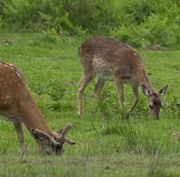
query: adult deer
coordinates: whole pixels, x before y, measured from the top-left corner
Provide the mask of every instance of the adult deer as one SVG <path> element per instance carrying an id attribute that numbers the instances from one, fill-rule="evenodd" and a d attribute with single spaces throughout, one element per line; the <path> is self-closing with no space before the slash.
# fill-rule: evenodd
<path id="1" fill-rule="evenodd" d="M 41 150 L 49 154 L 54 154 L 59 155 L 64 151 L 63 146 L 64 143 L 74 144 L 75 142 L 66 139 L 65 134 L 73 127 L 68 123 L 64 128 L 57 132 L 53 132 L 49 129 L 47 124 L 42 113 L 31 94 L 26 81 L 22 73 L 18 70 L 16 66 L 11 64 L 7 64 L 3 62 L 0 62 L 0 115 L 5 116 L 7 119 L 12 121 L 15 127 L 22 151 L 24 154 L 26 147 L 24 140 L 24 136 L 22 126 L 23 122 L 27 128 L 40 146 Z"/>
<path id="2" fill-rule="evenodd" d="M 78 114 L 80 116 L 82 116 L 83 110 L 82 98 L 83 94 L 85 88 L 92 79 L 97 75 L 99 76 L 97 83 L 94 90 L 96 95 L 99 100 L 101 91 L 104 86 L 106 80 L 114 80 L 117 87 L 119 98 L 120 104 L 123 110 L 124 102 L 124 95 L 123 84 L 128 83 L 132 85 L 134 96 L 134 103 L 130 111 L 131 113 L 134 108 L 138 102 L 139 98 L 138 93 L 138 87 L 142 85 L 142 90 L 145 95 L 149 98 L 149 107 L 153 116 L 157 118 L 159 117 L 159 113 L 162 106 L 161 97 L 165 95 L 168 86 L 166 86 L 158 92 L 155 91 L 151 83 L 144 65 L 142 60 L 139 54 L 130 46 L 124 43 L 114 40 L 110 38 L 99 37 L 95 37 L 88 40 L 83 43 L 82 44 L 79 49 L 80 62 L 81 62 L 83 69 L 83 74 L 82 78 L 79 83 L 78 98 L 79 103 Z"/>

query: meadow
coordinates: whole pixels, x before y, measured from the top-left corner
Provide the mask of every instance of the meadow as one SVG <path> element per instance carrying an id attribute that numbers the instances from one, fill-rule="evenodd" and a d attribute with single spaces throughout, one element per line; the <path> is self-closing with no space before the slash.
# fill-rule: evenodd
<path id="1" fill-rule="evenodd" d="M 61 157 L 51 156 L 45 156 L 39 153 L 37 145 L 24 126 L 25 138 L 28 145 L 28 152 L 25 156 L 21 156 L 19 144 L 14 128 L 11 122 L 0 120 L 0 176 L 7 177 L 15 177 L 22 176 L 33 177 L 37 176 L 48 177 L 52 176 L 57 177 L 126 177 L 176 177 L 180 176 L 180 142 L 176 137 L 172 136 L 173 133 L 180 132 L 180 50 L 176 50 L 165 48 L 158 51 L 153 51 L 145 49 L 137 49 L 144 59 L 147 68 L 150 73 L 150 77 L 153 82 L 154 87 L 159 90 L 168 83 L 169 86 L 167 94 L 163 100 L 164 104 L 159 120 L 153 120 L 149 114 L 146 97 L 141 93 L 139 103 L 128 121 L 123 119 L 120 114 L 118 100 L 116 90 L 113 82 L 107 83 L 102 93 L 103 97 L 102 103 L 97 104 L 93 91 L 95 81 L 88 85 L 84 95 L 85 115 L 81 120 L 77 115 L 77 95 L 78 83 L 82 73 L 82 69 L 78 57 L 77 49 L 84 40 L 82 37 L 68 37 L 54 35 L 46 33 L 14 33 L 0 32 L 0 60 L 6 62 L 16 64 L 23 72 L 27 79 L 33 95 L 44 114 L 50 127 L 54 130 L 58 130 L 68 122 L 72 123 L 74 128 L 70 131 L 68 136 L 77 142 L 75 146 L 66 146 L 66 151 Z M 126 104 L 125 108 L 127 112 L 132 104 L 132 92 L 130 86 L 125 86 L 125 100 Z"/>

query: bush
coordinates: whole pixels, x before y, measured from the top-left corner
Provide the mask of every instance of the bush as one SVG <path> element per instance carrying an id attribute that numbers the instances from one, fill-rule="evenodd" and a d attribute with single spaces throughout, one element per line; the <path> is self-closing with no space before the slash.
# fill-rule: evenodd
<path id="1" fill-rule="evenodd" d="M 118 38 L 123 41 L 127 42 L 136 46 L 147 46 L 157 44 L 168 47 L 173 47 L 179 45 L 180 34 L 178 32 L 180 28 L 180 2 L 177 0 L 127 0 L 68 0 L 26 0 L 8 0 L 0 2 L 0 19 L 9 26 L 12 26 L 17 29 L 29 29 L 37 31 L 48 30 L 54 29 L 58 33 L 66 35 L 80 35 L 88 33 L 95 35 L 106 35 Z"/>
<path id="2" fill-rule="evenodd" d="M 59 32 L 63 32 L 65 30 L 72 32 L 76 29 L 71 22 L 68 17 L 68 14 L 64 9 L 61 1 L 55 0 L 51 1 L 45 0 L 16 0 L 14 1 L 8 0 L 3 2 L 3 18 L 9 25 L 14 24 L 12 25 L 17 25 L 18 28 L 26 28 L 24 29 L 30 28 L 35 30 L 42 29 L 54 28 L 55 29 Z"/>
<path id="3" fill-rule="evenodd" d="M 74 1 L 70 0 L 64 0 L 64 6 L 65 10 L 69 13 L 69 17 L 72 22 L 76 25 L 83 27 L 84 30 L 89 30 L 87 31 L 94 32 L 94 31 L 98 32 L 103 30 L 104 32 L 108 31 L 108 28 L 117 26 L 119 23 L 119 21 L 117 19 L 118 11 L 116 11 L 113 2 L 116 2 L 112 0 L 105 0 L 107 1 L 101 0 L 78 0 Z"/>

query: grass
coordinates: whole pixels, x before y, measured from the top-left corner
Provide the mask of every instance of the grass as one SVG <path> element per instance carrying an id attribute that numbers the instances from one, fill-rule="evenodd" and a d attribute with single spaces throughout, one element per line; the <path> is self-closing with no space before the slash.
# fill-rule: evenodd
<path id="1" fill-rule="evenodd" d="M 51 176 L 94 177 L 133 177 L 137 176 L 146 177 L 178 177 L 180 174 L 180 145 L 179 141 L 173 138 L 172 133 L 180 131 L 180 78 L 180 51 L 167 50 L 154 52 L 146 50 L 138 49 L 143 57 L 154 84 L 158 91 L 165 85 L 169 84 L 168 92 L 164 102 L 165 107 L 162 111 L 160 120 L 156 121 L 151 119 L 149 115 L 145 97 L 141 94 L 140 102 L 134 112 L 129 121 L 122 120 L 119 111 L 118 101 L 115 87 L 112 82 L 107 83 L 103 91 L 103 102 L 99 105 L 97 104 L 93 93 L 94 81 L 88 86 L 85 92 L 85 115 L 83 119 L 79 119 L 77 115 L 77 101 L 76 96 L 77 88 L 77 84 L 81 76 L 82 70 L 78 59 L 77 50 L 80 44 L 84 39 L 59 36 L 60 37 L 43 34 L 31 33 L 16 34 L 14 33 L 0 33 L 0 59 L 7 62 L 16 64 L 23 72 L 27 79 L 30 87 L 34 96 L 45 116 L 49 125 L 53 130 L 57 130 L 64 126 L 67 122 L 71 122 L 75 128 L 69 133 L 69 137 L 78 143 L 74 146 L 66 146 L 66 152 L 60 157 L 39 155 L 38 146 L 25 128 L 26 141 L 28 145 L 28 154 L 22 158 L 20 155 L 20 150 L 13 125 L 9 122 L 2 120 L 0 122 L 0 176 L 6 177 L 17 176 L 40 176 L 47 177 Z M 132 94 L 130 86 L 126 86 L 126 112 L 132 104 Z M 104 111 L 104 119 L 102 119 L 100 110 Z"/>

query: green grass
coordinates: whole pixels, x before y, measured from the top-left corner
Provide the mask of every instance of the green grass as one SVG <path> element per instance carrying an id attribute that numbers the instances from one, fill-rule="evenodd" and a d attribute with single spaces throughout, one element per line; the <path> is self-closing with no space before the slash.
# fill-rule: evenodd
<path id="1" fill-rule="evenodd" d="M 139 50 L 144 59 L 152 80 L 158 91 L 165 85 L 169 84 L 168 92 L 164 102 L 165 107 L 162 111 L 160 120 L 156 121 L 151 119 L 148 113 L 147 101 L 143 94 L 140 94 L 140 102 L 134 112 L 129 121 L 122 120 L 119 114 L 119 106 L 115 87 L 113 82 L 108 82 L 103 91 L 103 100 L 101 105 L 97 104 L 93 93 L 94 81 L 86 89 L 84 98 L 85 102 L 85 115 L 83 119 L 79 119 L 77 115 L 77 84 L 81 76 L 82 72 L 77 53 L 77 48 L 84 39 L 80 39 L 60 36 L 59 38 L 42 34 L 28 34 L 0 33 L 0 60 L 7 62 L 16 64 L 22 70 L 28 81 L 30 87 L 34 96 L 46 117 L 49 125 L 53 130 L 58 130 L 70 121 L 74 127 L 69 134 L 70 138 L 76 141 L 76 146 L 66 146 L 65 154 L 59 157 L 49 156 L 44 156 L 39 154 L 38 147 L 26 129 L 25 131 L 26 139 L 28 146 L 28 154 L 22 158 L 20 155 L 20 150 L 13 124 L 0 120 L 0 176 L 6 177 L 15 176 L 40 176 L 47 177 L 47 176 L 90 177 L 177 177 L 180 175 L 180 142 L 172 137 L 173 132 L 180 132 L 180 62 L 180 51 L 167 50 L 154 52 L 146 50 Z M 126 112 L 132 104 L 132 94 L 130 86 L 126 86 Z M 104 119 L 102 119 L 100 110 L 104 111 Z"/>

